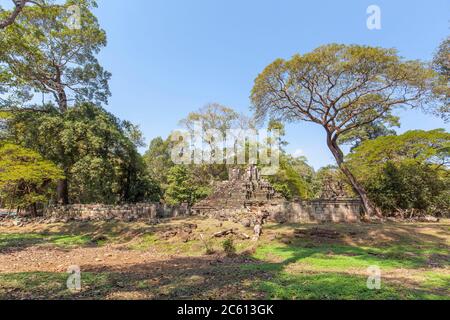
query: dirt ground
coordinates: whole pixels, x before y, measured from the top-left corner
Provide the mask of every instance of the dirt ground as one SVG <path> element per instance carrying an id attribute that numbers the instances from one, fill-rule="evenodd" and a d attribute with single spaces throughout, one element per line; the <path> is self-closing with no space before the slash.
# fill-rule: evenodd
<path id="1" fill-rule="evenodd" d="M 193 217 L 152 223 L 90 222 L 73 222 L 65 224 L 30 224 L 20 227 L 0 227 L 0 299 L 267 299 L 450 299 L 450 221 L 433 224 L 420 224 L 396 223 L 380 224 L 266 225 L 259 243 L 237 235 L 244 234 L 251 235 L 252 230 L 237 224 Z M 367 267 L 376 265 L 383 271 L 383 289 L 376 291 L 367 289 Z M 69 266 L 80 266 L 82 286 L 81 292 L 70 292 L 66 285 Z M 217 238 L 214 233 L 233 228 L 235 235 Z M 231 238 L 232 253 L 225 254 L 224 241 Z"/>

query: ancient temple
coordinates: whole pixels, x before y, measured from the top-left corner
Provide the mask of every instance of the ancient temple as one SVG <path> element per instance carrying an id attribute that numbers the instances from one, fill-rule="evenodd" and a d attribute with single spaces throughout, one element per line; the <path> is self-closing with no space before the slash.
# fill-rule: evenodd
<path id="1" fill-rule="evenodd" d="M 334 194 L 327 199 L 319 199 L 306 201 L 302 200 L 288 201 L 280 194 L 276 192 L 271 184 L 261 176 L 260 172 L 256 166 L 252 165 L 245 169 L 235 167 L 229 169 L 229 180 L 221 182 L 216 186 L 212 195 L 193 206 L 190 213 L 197 215 L 204 215 L 216 218 L 242 222 L 246 225 L 255 225 L 260 216 L 268 216 L 269 220 L 279 222 L 325 222 L 329 221 L 338 222 L 354 222 L 359 221 L 362 208 L 360 200 L 354 199 L 344 199 Z"/>
<path id="2" fill-rule="evenodd" d="M 229 180 L 219 183 L 216 187 L 212 195 L 196 204 L 192 209 L 194 213 L 201 214 L 206 214 L 226 211 L 249 210 L 256 206 L 260 207 L 271 202 L 284 201 L 284 197 L 277 193 L 270 183 L 262 177 L 259 170 L 256 165 L 250 165 L 247 169 L 233 168 L 229 168 Z"/>

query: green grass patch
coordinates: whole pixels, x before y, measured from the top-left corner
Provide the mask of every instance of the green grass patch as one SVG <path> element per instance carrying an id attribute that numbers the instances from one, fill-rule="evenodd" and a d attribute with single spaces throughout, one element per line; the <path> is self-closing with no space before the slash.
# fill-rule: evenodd
<path id="1" fill-rule="evenodd" d="M 129 245 L 130 249 L 136 250 L 140 250 L 145 251 L 157 245 L 159 240 L 158 239 L 157 235 L 153 234 L 148 234 L 139 238 L 139 240 Z"/>
<path id="2" fill-rule="evenodd" d="M 389 300 L 422 299 L 448 299 L 448 296 L 417 290 L 413 290 L 392 285 L 388 283 L 383 283 L 380 290 L 371 290 L 367 288 L 367 278 L 363 277 L 336 273 L 296 275 L 281 273 L 272 280 L 256 282 L 257 289 L 263 291 L 268 299 L 299 300 Z"/>
<path id="3" fill-rule="evenodd" d="M 442 251 L 439 249 L 427 249 L 422 251 L 417 249 L 406 248 L 405 246 L 395 246 L 382 248 L 370 247 L 358 247 L 339 245 L 326 245 L 310 246 L 271 244 L 266 244 L 258 248 L 253 256 L 257 259 L 265 261 L 276 260 L 286 265 L 291 264 L 303 264 L 316 267 L 323 270 L 332 269 L 345 270 L 349 268 L 366 268 L 372 265 L 376 265 L 385 268 L 408 268 L 412 269 L 426 265 L 428 255 Z"/>
<path id="4" fill-rule="evenodd" d="M 55 235 L 32 233 L 7 234 L 3 233 L 4 234 L 0 234 L 0 249 L 13 248 L 18 248 L 31 246 L 49 244 L 54 245 L 62 247 L 85 246 L 91 244 L 92 237 L 85 235 Z"/>
<path id="5" fill-rule="evenodd" d="M 440 273 L 432 271 L 428 271 L 424 273 L 426 279 L 425 280 L 422 284 L 423 287 L 447 291 L 447 293 L 450 297 L 450 275 Z"/>
<path id="6" fill-rule="evenodd" d="M 50 237 L 50 242 L 55 245 L 64 247 L 79 246 L 85 246 L 91 243 L 92 243 L 92 241 L 91 237 L 82 235 L 62 235 L 60 236 L 54 236 Z"/>
<path id="7" fill-rule="evenodd" d="M 69 274 L 65 273 L 35 272 L 0 274 L 0 300 L 9 299 L 73 299 L 93 292 L 96 295 L 102 295 L 111 291 L 113 287 L 113 283 L 108 273 L 81 273 L 81 292 L 77 293 L 72 293 L 67 287 L 67 281 Z"/>

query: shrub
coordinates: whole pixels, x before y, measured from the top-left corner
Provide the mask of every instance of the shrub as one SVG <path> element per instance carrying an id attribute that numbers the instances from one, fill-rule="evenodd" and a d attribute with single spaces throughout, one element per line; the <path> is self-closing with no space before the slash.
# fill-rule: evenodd
<path id="1" fill-rule="evenodd" d="M 222 244 L 223 249 L 227 256 L 231 256 L 235 254 L 236 252 L 236 250 L 233 239 L 229 238 L 225 240 L 224 240 Z"/>

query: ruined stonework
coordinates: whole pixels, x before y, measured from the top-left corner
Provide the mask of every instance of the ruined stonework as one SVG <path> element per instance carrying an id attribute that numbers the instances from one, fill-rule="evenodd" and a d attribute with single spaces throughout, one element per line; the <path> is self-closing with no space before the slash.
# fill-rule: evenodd
<path id="1" fill-rule="evenodd" d="M 141 220 L 151 220 L 165 218 L 171 218 L 181 216 L 188 216 L 191 212 L 187 205 L 173 206 L 157 203 L 144 203 L 142 204 L 114 205 L 104 205 L 100 204 L 88 205 L 79 205 L 81 204 L 62 206 L 50 207 L 46 209 L 44 215 L 46 219 L 65 220 L 97 220 L 101 221 L 108 220 L 130 221 Z"/>
<path id="2" fill-rule="evenodd" d="M 296 201 L 290 202 L 286 201 L 280 205 L 267 206 L 265 209 L 269 211 L 271 220 L 278 222 L 300 223 L 315 222 L 333 222 L 337 223 L 342 222 L 347 222 L 352 223 L 360 221 L 362 206 L 360 200 L 348 199 L 341 198 L 343 199 L 328 200 L 320 199 L 321 200 L 301 201 Z"/>
<path id="3" fill-rule="evenodd" d="M 239 169 L 231 169 L 229 175 L 230 179 L 219 184 L 215 189 L 212 195 L 206 199 L 196 204 L 192 209 L 193 214 L 208 216 L 221 219 L 228 219 L 236 221 L 244 221 L 245 224 L 251 225 L 254 216 L 263 213 L 267 214 L 270 220 L 275 222 L 290 223 L 319 222 L 358 222 L 360 218 L 362 207 L 359 200 L 339 198 L 337 199 L 324 199 L 308 201 L 288 201 L 281 195 L 277 193 L 268 181 L 261 177 L 256 166 L 251 166 L 243 172 Z"/>
<path id="4" fill-rule="evenodd" d="M 281 223 L 334 222 L 359 222 L 362 208 L 359 200 L 339 198 L 335 199 L 324 199 L 309 201 L 288 201 L 274 190 L 270 183 L 261 176 L 256 166 L 250 166 L 247 170 L 237 169 L 230 169 L 229 180 L 219 183 L 211 196 L 190 208 L 186 205 L 176 206 L 171 206 L 159 203 L 153 203 L 118 205 L 104 205 L 100 204 L 88 205 L 74 205 L 50 207 L 43 210 L 44 218 L 58 221 L 81 220 L 117 220 L 121 221 L 150 220 L 182 216 L 197 215 L 207 216 L 223 220 L 231 220 L 249 227 L 257 225 L 261 218 Z M 10 210 L 0 209 L 0 218 L 7 218 L 6 214 L 11 214 Z"/>
<path id="5" fill-rule="evenodd" d="M 260 177 L 258 169 L 254 166 L 250 166 L 247 170 L 235 169 L 231 169 L 229 173 L 230 180 L 219 183 L 216 187 L 212 195 L 196 204 L 192 209 L 194 214 L 209 215 L 219 211 L 230 211 L 243 210 L 269 203 L 281 203 L 284 198 L 275 191 L 269 182 Z"/>

